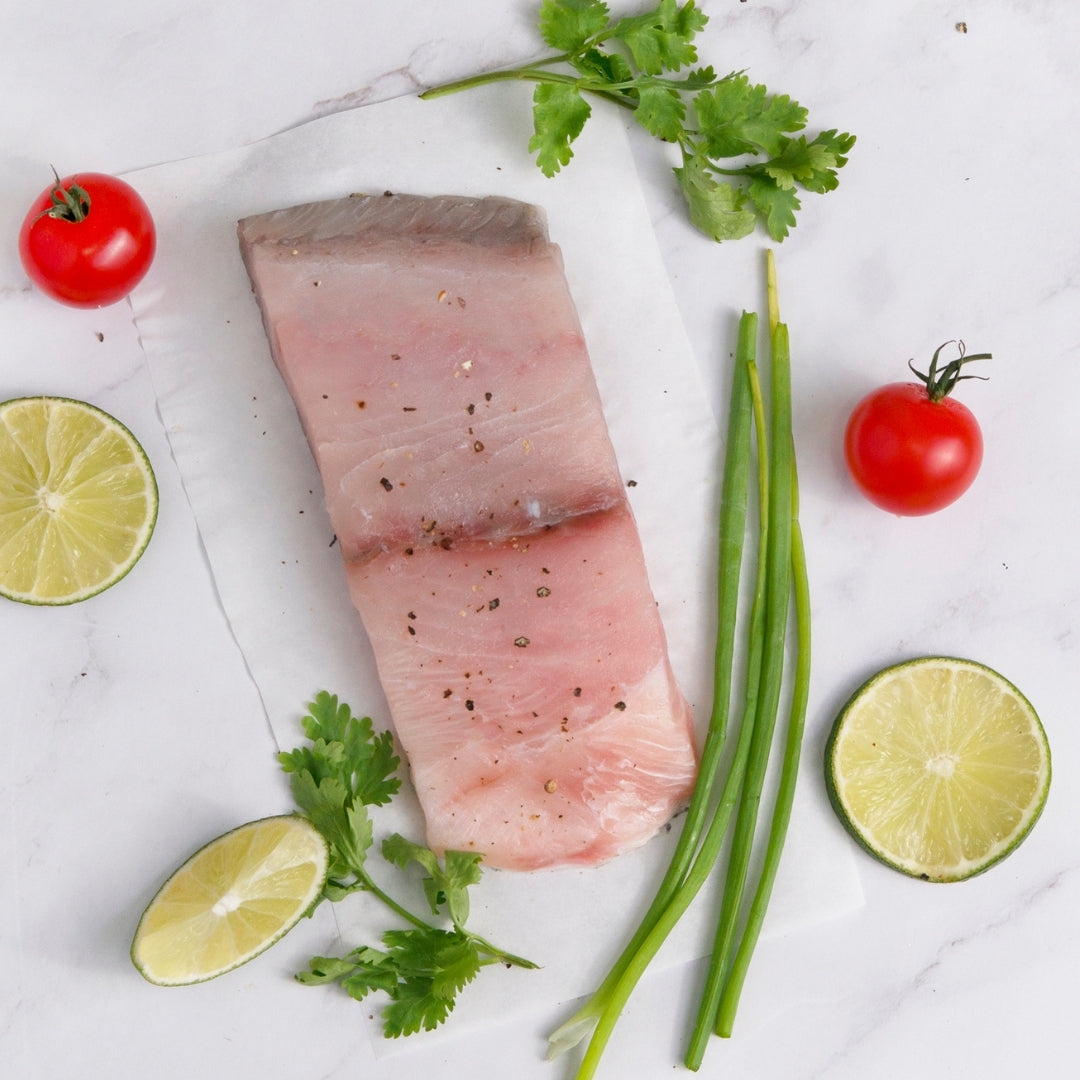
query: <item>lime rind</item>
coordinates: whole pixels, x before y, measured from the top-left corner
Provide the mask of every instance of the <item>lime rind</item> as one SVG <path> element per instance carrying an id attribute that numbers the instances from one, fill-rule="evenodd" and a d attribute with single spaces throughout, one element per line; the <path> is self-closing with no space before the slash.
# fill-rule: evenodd
<path id="1" fill-rule="evenodd" d="M 212 980 L 249 962 L 274 945 L 313 910 L 322 897 L 329 869 L 329 846 L 321 831 L 297 813 L 257 819 L 224 833 L 197 850 L 167 878 L 142 913 L 129 950 L 132 963 L 147 981 L 160 986 L 192 985 Z M 224 894 L 220 882 L 230 882 Z"/>
<path id="2" fill-rule="evenodd" d="M 832 806 L 849 833 L 873 858 L 909 876 L 932 882 L 956 882 L 981 874 L 1012 853 L 1030 833 L 1045 807 L 1052 775 L 1050 747 L 1042 723 L 1030 702 L 1011 682 L 984 664 L 954 657 L 928 656 L 893 665 L 875 674 L 854 692 L 839 712 L 824 749 L 826 790 Z M 965 680 L 963 693 L 984 695 L 983 709 L 1008 713 L 1008 720 L 996 734 L 978 723 L 958 732 L 949 725 L 960 679 Z M 874 728 L 865 714 L 868 707 L 901 715 L 928 709 L 942 721 L 939 727 L 926 726 L 912 738 L 891 739 L 889 729 Z M 918 681 L 930 685 L 930 701 L 915 687 Z M 907 843 L 882 839 L 900 835 Z"/>
<path id="3" fill-rule="evenodd" d="M 158 487 L 148 456 L 130 430 L 114 417 L 95 406 L 72 398 L 40 396 L 12 399 L 0 404 L 0 569 L 0 596 L 34 606 L 64 606 L 85 600 L 106 590 L 127 575 L 143 555 L 157 523 Z M 64 514 L 42 514 L 40 492 L 47 487 L 52 497 L 64 502 Z M 73 434 L 73 428 L 91 421 L 96 429 L 89 439 Z"/>

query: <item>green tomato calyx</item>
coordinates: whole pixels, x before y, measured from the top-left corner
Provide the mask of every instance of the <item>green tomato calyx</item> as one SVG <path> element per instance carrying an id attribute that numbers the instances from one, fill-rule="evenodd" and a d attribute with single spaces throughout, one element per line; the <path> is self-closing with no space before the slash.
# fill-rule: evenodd
<path id="1" fill-rule="evenodd" d="M 50 192 L 51 205 L 43 210 L 40 216 L 77 223 L 85 219 L 90 211 L 91 201 L 88 192 L 77 183 L 70 184 L 67 188 L 63 187 L 59 175 L 53 166 L 55 182 Z"/>
<path id="2" fill-rule="evenodd" d="M 978 360 L 993 359 L 990 353 L 967 354 L 963 340 L 944 342 L 934 353 L 928 371 L 924 373 L 916 369 L 912 360 L 907 361 L 909 368 L 925 386 L 930 400 L 938 403 L 951 393 L 957 382 L 966 379 L 985 379 L 986 377 L 961 372 L 963 365 Z M 939 369 L 938 365 L 940 353 L 947 346 L 955 343 L 959 355 Z"/>

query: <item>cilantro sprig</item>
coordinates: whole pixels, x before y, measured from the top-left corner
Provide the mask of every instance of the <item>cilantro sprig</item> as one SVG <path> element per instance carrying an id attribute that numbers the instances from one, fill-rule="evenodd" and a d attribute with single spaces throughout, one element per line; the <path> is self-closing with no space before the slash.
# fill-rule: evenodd
<path id="1" fill-rule="evenodd" d="M 738 70 L 721 76 L 710 66 L 699 67 L 695 38 L 709 20 L 693 1 L 661 0 L 654 9 L 615 19 L 604 0 L 541 0 L 538 26 L 541 37 L 556 53 L 520 67 L 487 72 L 425 91 L 420 97 L 431 98 L 498 81 L 522 80 L 536 83 L 533 98 L 534 131 L 528 145 L 544 175 L 552 177 L 572 161 L 573 145 L 592 113 L 591 96 L 627 109 L 650 134 L 678 148 L 681 162 L 673 168 L 693 225 L 717 242 L 746 237 L 760 221 L 777 243 L 789 234 L 801 205 L 800 192 L 824 193 L 835 189 L 856 137 L 831 129 L 806 137 L 807 110 L 786 95 L 773 94 Z"/>
<path id="2" fill-rule="evenodd" d="M 486 966 L 499 964 L 535 969 L 533 962 L 501 950 L 465 927 L 469 912 L 469 888 L 481 881 L 480 855 L 448 850 L 441 859 L 429 849 L 394 833 L 381 842 L 381 855 L 386 862 L 407 873 L 426 901 L 426 917 L 419 916 L 384 890 L 369 873 L 368 856 L 374 844 L 374 827 L 367 808 L 387 805 L 400 788 L 397 757 L 390 732 L 375 733 L 371 719 L 354 717 L 349 706 L 325 691 L 317 694 L 302 722 L 309 744 L 278 755 L 281 766 L 290 776 L 291 789 L 299 811 L 321 831 L 330 846 L 330 873 L 321 899 L 338 902 L 354 892 L 367 892 L 393 911 L 406 926 L 382 933 L 381 948 L 362 945 L 339 957 L 316 956 L 296 979 L 307 985 L 338 983 L 356 1001 L 380 990 L 389 1000 L 382 1013 L 384 1035 L 395 1038 L 434 1028 L 446 1020 L 461 990 Z"/>

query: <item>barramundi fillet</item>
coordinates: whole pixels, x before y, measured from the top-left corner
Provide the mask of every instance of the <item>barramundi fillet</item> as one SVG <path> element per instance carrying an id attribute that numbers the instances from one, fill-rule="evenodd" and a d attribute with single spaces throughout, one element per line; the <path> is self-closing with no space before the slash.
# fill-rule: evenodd
<path id="1" fill-rule="evenodd" d="M 309 204 L 249 217 L 239 223 L 240 244 L 276 363 L 293 399 L 322 479 L 329 516 L 344 559 L 348 587 L 369 636 L 393 723 L 424 812 L 430 847 L 478 851 L 488 865 L 517 869 L 598 863 L 647 841 L 687 799 L 696 773 L 692 715 L 671 671 L 664 634 L 559 249 L 548 240 L 546 218 L 540 208 L 505 198 L 425 197 L 389 194 Z"/>

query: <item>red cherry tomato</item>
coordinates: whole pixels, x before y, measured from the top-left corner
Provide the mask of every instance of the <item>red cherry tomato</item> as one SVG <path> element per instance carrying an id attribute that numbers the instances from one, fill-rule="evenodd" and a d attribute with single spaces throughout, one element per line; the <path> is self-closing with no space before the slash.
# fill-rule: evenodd
<path id="1" fill-rule="evenodd" d="M 984 442 L 978 422 L 967 407 L 947 396 L 959 379 L 975 377 L 960 374 L 961 365 L 975 359 L 989 359 L 989 353 L 966 357 L 960 342 L 960 357 L 939 371 L 937 365 L 940 347 L 926 375 L 912 369 L 922 382 L 890 384 L 871 392 L 854 407 L 845 432 L 845 456 L 849 470 L 860 491 L 874 504 L 897 515 L 912 516 L 930 514 L 954 502 L 971 486 L 981 466 Z"/>
<path id="2" fill-rule="evenodd" d="M 50 297 L 76 307 L 103 307 L 124 298 L 147 273 L 156 249 L 156 231 L 146 203 L 130 185 L 117 178 L 97 173 L 85 173 L 61 179 L 40 194 L 26 215 L 19 237 L 19 252 L 25 270 L 33 282 Z"/>

